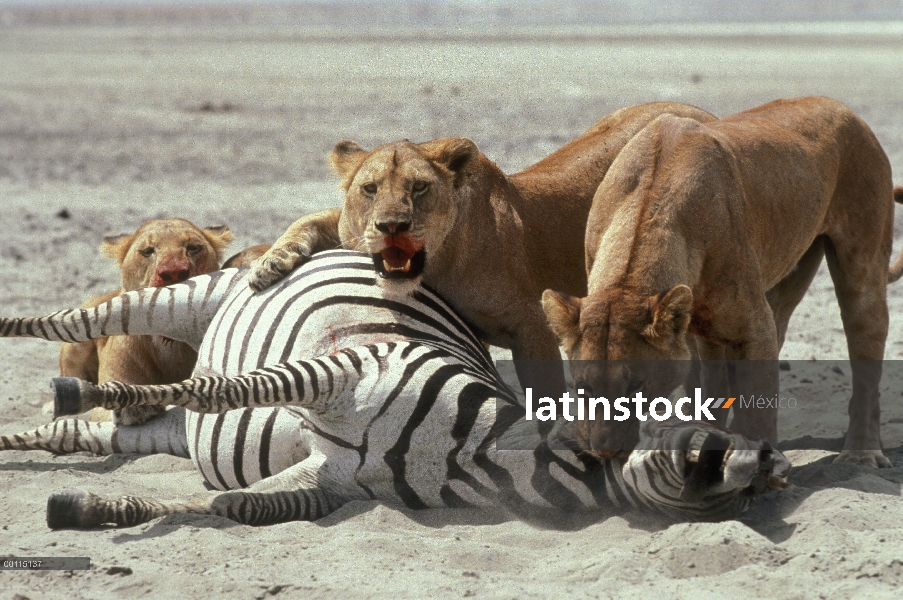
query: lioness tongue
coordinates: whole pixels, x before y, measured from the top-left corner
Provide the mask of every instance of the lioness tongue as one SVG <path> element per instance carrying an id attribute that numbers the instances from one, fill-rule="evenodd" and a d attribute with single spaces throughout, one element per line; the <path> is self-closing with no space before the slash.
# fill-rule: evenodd
<path id="1" fill-rule="evenodd" d="M 384 262 L 384 266 L 388 270 L 404 270 L 415 253 L 411 250 L 403 249 L 398 246 L 388 246 L 380 252 Z"/>

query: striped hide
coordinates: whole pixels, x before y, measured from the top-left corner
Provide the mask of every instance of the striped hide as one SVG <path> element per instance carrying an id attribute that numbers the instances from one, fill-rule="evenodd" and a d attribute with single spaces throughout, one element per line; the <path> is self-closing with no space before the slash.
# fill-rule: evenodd
<path id="1" fill-rule="evenodd" d="M 194 380 L 166 386 L 134 386 L 113 382 L 99 386 L 67 379 L 55 380 L 58 409 L 69 415 L 97 406 L 114 409 L 140 405 L 175 406 L 145 426 L 125 427 L 65 419 L 30 432 L 0 438 L 0 449 L 41 449 L 57 452 L 166 452 L 191 458 L 206 481 L 222 492 L 201 503 L 165 503 L 129 497 L 110 501 L 77 490 L 51 496 L 47 523 L 52 527 L 91 527 L 106 523 L 132 525 L 175 512 L 218 514 L 251 525 L 322 517 L 348 501 L 375 499 L 413 508 L 502 505 L 520 514 L 534 510 L 575 511 L 604 506 L 646 508 L 679 519 L 717 519 L 735 515 L 790 468 L 785 457 L 770 447 L 700 423 L 648 422 L 642 428 L 640 445 L 628 458 L 599 460 L 582 455 L 579 448 L 555 449 L 535 430 L 526 432 L 537 440 L 534 450 L 496 450 L 496 440 L 515 427 L 530 427 L 513 393 L 504 385 L 476 334 L 438 297 L 422 285 L 409 294 L 396 294 L 379 285 L 369 256 L 341 250 L 318 254 L 276 286 L 255 295 L 245 283 L 246 270 L 225 270 L 167 287 L 134 291 L 94 309 L 62 311 L 44 318 L 0 319 L 0 336 L 26 336 L 58 341 L 77 341 L 105 335 L 154 334 L 184 341 L 199 350 Z"/>

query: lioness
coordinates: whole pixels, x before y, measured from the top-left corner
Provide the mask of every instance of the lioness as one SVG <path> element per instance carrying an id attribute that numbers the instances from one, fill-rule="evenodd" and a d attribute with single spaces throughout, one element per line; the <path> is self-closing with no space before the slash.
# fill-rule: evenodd
<path id="1" fill-rule="evenodd" d="M 232 233 L 226 226 L 219 226 L 200 229 L 187 220 L 177 219 L 152 220 L 145 223 L 133 234 L 106 237 L 100 247 L 102 253 L 116 260 L 121 269 L 121 289 L 91 298 L 81 308 L 89 308 L 100 305 L 122 293 L 145 287 L 160 287 L 183 281 L 193 276 L 217 270 L 225 247 L 232 241 Z M 193 349 L 186 344 L 158 336 L 113 336 L 85 342 L 62 345 L 59 359 L 61 375 L 78 377 L 92 382 L 120 381 L 135 384 L 155 384 L 174 383 L 190 377 L 197 357 Z M 117 412 L 113 417 L 119 424 L 132 425 L 143 423 L 160 412 L 159 408 L 136 407 Z M 109 412 L 98 408 L 92 415 L 93 420 L 109 420 Z"/>
<path id="2" fill-rule="evenodd" d="M 824 254 L 834 281 L 850 355 L 853 365 L 853 394 L 849 404 L 850 425 L 844 449 L 837 461 L 861 462 L 873 466 L 891 466 L 880 450 L 878 382 L 888 328 L 886 289 L 893 230 L 892 182 L 889 161 L 869 127 L 840 102 L 815 97 L 776 101 L 709 124 L 670 115 L 659 116 L 625 146 L 596 193 L 585 234 L 589 295 L 581 299 L 547 289 L 542 302 L 551 326 L 571 359 L 688 359 L 695 341 L 702 359 L 777 360 L 791 313 L 809 286 Z M 618 396 L 643 385 L 672 390 L 682 382 L 688 361 L 674 361 L 652 373 L 609 367 L 612 363 L 574 364 L 577 387 Z M 598 451 L 632 448 L 636 438 L 636 419 L 628 424 L 597 421 L 577 434 Z M 777 410 L 740 409 L 735 406 L 732 428 L 748 437 L 777 441 Z M 751 388 L 771 397 L 778 392 L 778 369 L 749 368 L 753 363 L 739 363 Z M 903 269 L 902 255 L 891 274 Z"/>
<path id="3" fill-rule="evenodd" d="M 252 268 L 250 283 L 257 290 L 267 287 L 316 251 L 342 246 L 372 254 L 383 284 L 406 290 L 406 283 L 421 277 L 474 326 L 483 341 L 512 350 L 514 358 L 553 361 L 544 368 L 518 366 L 520 384 L 559 395 L 565 384 L 557 342 L 547 325 L 540 303 L 542 290 L 550 286 L 577 294 L 585 293 L 583 234 L 594 192 L 623 145 L 655 117 L 667 113 L 706 122 L 716 118 L 699 108 L 677 103 L 649 103 L 619 110 L 601 119 L 584 134 L 530 168 L 509 177 L 479 151 L 472 141 L 462 138 L 448 138 L 420 144 L 401 141 L 367 152 L 353 142 L 340 142 L 330 158 L 346 192 L 343 209 L 320 212 L 298 220 Z"/>
<path id="4" fill-rule="evenodd" d="M 264 255 L 271 245 L 262 244 L 247 248 L 237 253 L 230 257 L 222 264 L 221 269 L 247 267 L 251 265 L 254 260 Z"/>

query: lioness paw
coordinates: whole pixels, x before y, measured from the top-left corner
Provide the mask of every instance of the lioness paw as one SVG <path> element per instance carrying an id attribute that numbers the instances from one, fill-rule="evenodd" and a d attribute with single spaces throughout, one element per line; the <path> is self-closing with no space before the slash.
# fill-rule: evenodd
<path id="1" fill-rule="evenodd" d="M 893 465 L 883 454 L 880 450 L 844 450 L 835 458 L 834 463 L 850 463 L 859 464 L 875 468 L 891 468 Z"/>
<path id="2" fill-rule="evenodd" d="M 250 272 L 248 280 L 249 285 L 253 290 L 258 292 L 266 289 L 282 279 L 294 268 L 306 262 L 309 256 L 294 249 L 285 247 L 279 248 L 274 247 L 251 263 Z"/>

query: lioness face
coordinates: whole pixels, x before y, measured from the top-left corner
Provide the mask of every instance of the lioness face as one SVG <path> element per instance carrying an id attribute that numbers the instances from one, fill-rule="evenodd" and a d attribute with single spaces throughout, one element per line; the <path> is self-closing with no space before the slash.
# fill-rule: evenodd
<path id="1" fill-rule="evenodd" d="M 386 281 L 415 280 L 423 274 L 430 256 L 436 256 L 454 227 L 458 215 L 459 192 L 464 184 L 469 166 L 480 153 L 472 142 L 461 137 L 419 144 L 404 141 L 383 146 L 368 153 L 353 142 L 341 142 L 333 151 L 331 162 L 336 170 L 345 180 L 345 203 L 339 226 L 341 239 L 351 248 L 371 254 L 381 279 Z"/>
<path id="2" fill-rule="evenodd" d="M 122 268 L 121 276 L 122 290 L 129 291 L 145 287 L 160 287 L 183 281 L 194 276 L 218 270 L 222 251 L 232 239 L 232 234 L 226 226 L 220 226 L 201 229 L 183 219 L 149 220 L 133 234 L 107 237 L 101 246 L 101 252 L 115 259 Z"/>
<path id="3" fill-rule="evenodd" d="M 580 299 L 549 290 L 543 294 L 543 307 L 551 327 L 568 357 L 570 369 L 578 394 L 583 397 L 604 397 L 613 403 L 617 398 L 627 398 L 632 401 L 639 391 L 647 401 L 660 396 L 665 397 L 686 379 L 690 364 L 691 353 L 688 344 L 688 331 L 692 307 L 692 291 L 686 286 L 681 285 L 654 296 L 641 296 L 617 290 Z M 602 458 L 628 454 L 639 441 L 639 421 L 634 417 L 623 422 L 598 419 L 594 421 L 583 421 L 578 424 L 577 438 L 586 450 Z"/>

